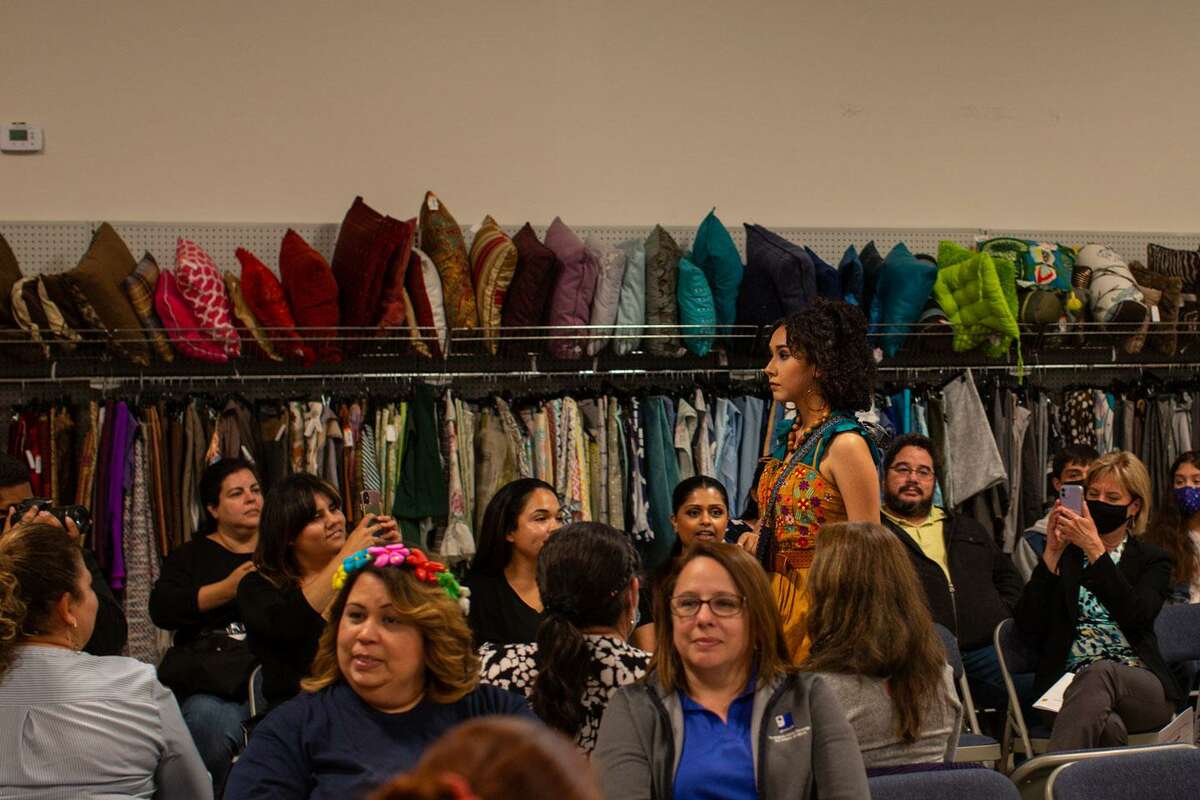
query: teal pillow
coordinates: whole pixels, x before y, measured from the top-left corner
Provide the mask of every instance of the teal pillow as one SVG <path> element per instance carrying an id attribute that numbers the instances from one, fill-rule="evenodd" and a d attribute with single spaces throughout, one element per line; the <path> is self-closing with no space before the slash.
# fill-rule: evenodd
<path id="1" fill-rule="evenodd" d="M 929 297 L 937 276 L 937 265 L 914 256 L 902 242 L 892 249 L 884 260 L 872 304 L 870 318 L 873 326 L 879 326 L 875 331 L 878 335 L 877 340 L 885 355 L 891 358 L 898 352 L 912 324 L 917 321 Z"/>
<path id="2" fill-rule="evenodd" d="M 714 208 L 703 220 L 697 231 L 693 242 L 691 259 L 694 265 L 703 271 L 710 287 L 718 324 L 724 327 L 735 324 L 737 298 L 743 275 L 744 267 L 736 246 L 727 229 L 716 215 Z"/>
<path id="3" fill-rule="evenodd" d="M 643 326 L 646 318 L 645 299 L 645 251 L 644 242 L 640 240 L 623 242 L 618 247 L 626 254 L 626 267 L 620 290 L 612 347 L 615 353 L 622 355 L 628 354 L 638 347 Z"/>
<path id="4" fill-rule="evenodd" d="M 695 328 L 685 328 L 683 342 L 686 348 L 697 356 L 705 356 L 711 350 L 717 317 L 714 305 L 714 296 L 704 272 L 686 257 L 680 258 L 677 291 L 680 324 L 687 326 L 703 326 Z"/>

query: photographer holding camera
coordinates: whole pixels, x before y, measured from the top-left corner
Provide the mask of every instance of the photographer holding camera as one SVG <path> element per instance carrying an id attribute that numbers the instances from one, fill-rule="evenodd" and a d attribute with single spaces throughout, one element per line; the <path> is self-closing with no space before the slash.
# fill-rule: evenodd
<path id="1" fill-rule="evenodd" d="M 2 525 L 1 537 L 17 524 L 36 522 L 62 527 L 81 548 L 84 562 L 91 576 L 92 588 L 99 600 L 94 631 L 82 649 L 87 653 L 98 656 L 120 655 L 127 639 L 127 623 L 123 609 L 113 594 L 93 552 L 84 546 L 80 523 L 86 530 L 90 530 L 90 517 L 82 507 L 53 508 L 49 501 L 33 496 L 28 466 L 19 459 L 5 453 L 0 453 L 0 521 Z"/>

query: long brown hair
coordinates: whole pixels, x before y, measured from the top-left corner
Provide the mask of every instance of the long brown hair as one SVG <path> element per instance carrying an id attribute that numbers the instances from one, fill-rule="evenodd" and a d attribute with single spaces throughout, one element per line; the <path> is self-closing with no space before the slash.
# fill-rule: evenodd
<path id="1" fill-rule="evenodd" d="M 687 548 L 658 583 L 654 599 L 656 648 L 650 667 L 667 691 L 686 688 L 686 673 L 673 640 L 674 618 L 670 609 L 670 601 L 681 573 L 688 564 L 699 558 L 710 558 L 722 566 L 730 575 L 743 600 L 751 650 L 746 656 L 756 664 L 758 686 L 765 685 L 779 675 L 793 671 L 780 620 L 777 604 L 772 594 L 768 578 L 756 559 L 741 548 L 727 544 L 697 541 Z"/>
<path id="2" fill-rule="evenodd" d="M 56 605 L 66 593 L 79 599 L 77 584 L 83 564 L 79 547 L 62 528 L 55 525 L 28 523 L 17 525 L 0 539 L 0 679 L 12 664 L 19 644 L 28 637 L 47 633 Z"/>
<path id="3" fill-rule="evenodd" d="M 300 585 L 301 571 L 295 557 L 294 542 L 316 514 L 316 495 L 322 495 L 329 504 L 342 508 L 342 502 L 338 489 L 328 482 L 310 473 L 293 473 L 275 484 L 265 497 L 260 518 L 259 537 L 253 560 L 258 573 L 278 588 Z"/>
<path id="4" fill-rule="evenodd" d="M 805 622 L 812 647 L 799 668 L 809 671 L 860 675 L 887 681 L 897 724 L 897 733 L 907 744 L 917 740 L 924 712 L 937 703 L 941 692 L 946 658 L 940 639 L 935 632 L 925 596 L 909 558 L 899 540 L 878 524 L 863 522 L 833 524 L 823 527 L 817 540 L 816 552 L 805 588 L 810 607 Z"/>
<path id="5" fill-rule="evenodd" d="M 480 662 L 472 647 L 472 638 L 463 613 L 456 601 L 450 598 L 442 587 L 418 580 L 409 567 L 379 567 L 370 564 L 348 577 L 331 606 L 329 621 L 320 639 L 309 677 L 301 681 L 301 688 L 311 693 L 345 680 L 338 663 L 337 652 L 338 630 L 349 595 L 355 583 L 365 574 L 372 574 L 384 583 L 400 623 L 418 628 L 423 638 L 425 662 L 425 695 L 435 703 L 453 703 L 475 689 L 479 682 Z"/>
<path id="6" fill-rule="evenodd" d="M 1170 554 L 1173 562 L 1172 582 L 1176 584 L 1190 584 L 1200 572 L 1200 553 L 1189 538 L 1189 520 L 1181 513 L 1173 495 L 1175 473 L 1185 463 L 1200 468 L 1200 451 L 1192 450 L 1180 454 L 1172 464 L 1169 472 L 1170 478 L 1151 524 L 1147 527 L 1144 536 L 1146 541 L 1164 549 Z"/>
<path id="7" fill-rule="evenodd" d="M 466 796 L 483 800 L 507 800 L 511 798 L 554 798 L 558 800 L 601 800 L 601 794 L 591 767 L 579 748 L 561 734 L 534 721 L 513 717 L 489 717 L 465 722 L 440 738 L 425 752 L 415 769 L 383 786 L 371 796 L 371 800 L 460 800 Z"/>

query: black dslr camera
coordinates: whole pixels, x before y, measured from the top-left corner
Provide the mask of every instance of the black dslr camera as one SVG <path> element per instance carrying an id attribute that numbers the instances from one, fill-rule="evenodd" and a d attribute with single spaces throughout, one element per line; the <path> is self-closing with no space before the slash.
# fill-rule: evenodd
<path id="1" fill-rule="evenodd" d="M 81 505 L 73 505 L 55 506 L 51 500 L 44 498 L 30 497 L 12 506 L 11 517 L 14 523 L 22 519 L 29 510 L 35 509 L 39 512 L 45 511 L 49 513 L 62 524 L 65 530 L 67 519 L 71 519 L 75 524 L 81 536 L 85 537 L 92 532 L 92 518 L 88 509 Z"/>

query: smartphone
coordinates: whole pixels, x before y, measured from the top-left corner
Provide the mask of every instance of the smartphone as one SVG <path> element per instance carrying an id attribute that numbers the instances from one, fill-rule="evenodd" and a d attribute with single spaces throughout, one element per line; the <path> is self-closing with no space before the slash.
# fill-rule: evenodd
<path id="1" fill-rule="evenodd" d="M 383 512 L 380 492 L 372 490 L 363 490 L 360 496 L 363 516 L 372 515 L 379 516 L 383 515 Z"/>
<path id="2" fill-rule="evenodd" d="M 1083 515 L 1083 500 L 1084 490 L 1081 485 L 1071 484 L 1061 486 L 1060 497 L 1063 506 L 1071 510 L 1076 514 Z"/>

